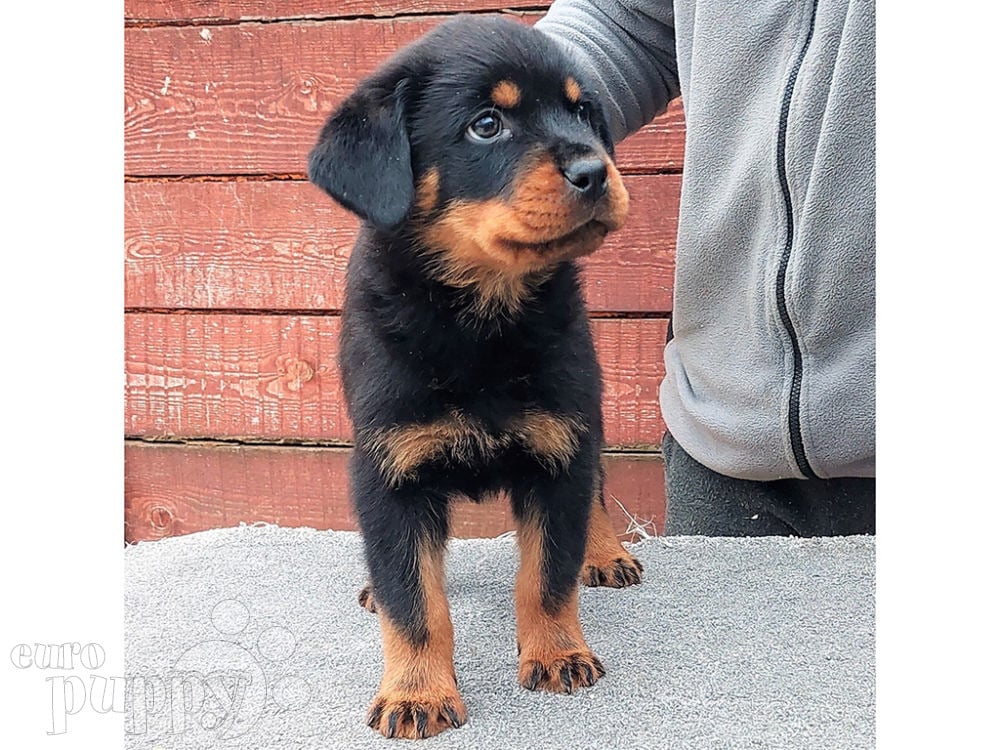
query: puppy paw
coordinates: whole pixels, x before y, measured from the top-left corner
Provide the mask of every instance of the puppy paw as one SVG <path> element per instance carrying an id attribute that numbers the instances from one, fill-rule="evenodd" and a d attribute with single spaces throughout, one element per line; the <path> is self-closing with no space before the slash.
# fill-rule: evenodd
<path id="1" fill-rule="evenodd" d="M 588 586 L 595 587 L 601 586 L 616 588 L 620 588 L 641 583 L 643 572 L 643 566 L 637 559 L 622 549 L 621 554 L 612 559 L 598 563 L 585 562 L 581 571 L 581 582 Z"/>
<path id="2" fill-rule="evenodd" d="M 357 598 L 360 606 L 370 612 L 375 614 L 377 611 L 375 597 L 370 583 L 367 583 L 360 591 Z"/>
<path id="3" fill-rule="evenodd" d="M 422 739 L 436 735 L 450 728 L 458 728 L 466 722 L 467 715 L 465 706 L 457 691 L 443 691 L 437 694 L 425 692 L 387 691 L 380 690 L 370 707 L 367 720 L 369 726 L 388 738 Z"/>
<path id="4" fill-rule="evenodd" d="M 599 658 L 589 650 L 560 652 L 548 657 L 534 658 L 522 655 L 519 666 L 518 679 L 522 686 L 530 690 L 542 690 L 559 693 L 571 693 L 578 688 L 591 686 L 607 673 Z"/>

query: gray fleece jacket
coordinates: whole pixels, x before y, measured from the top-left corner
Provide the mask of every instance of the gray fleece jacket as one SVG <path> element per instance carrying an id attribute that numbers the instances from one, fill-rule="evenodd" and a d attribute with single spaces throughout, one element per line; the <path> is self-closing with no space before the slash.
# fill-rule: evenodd
<path id="1" fill-rule="evenodd" d="M 674 337 L 665 347 L 666 376 L 660 388 L 661 407 L 670 434 L 699 462 L 727 476 L 757 480 L 875 475 L 875 0 L 629 0 L 557 0 L 537 27 L 559 40 L 603 82 L 617 140 L 638 129 L 663 110 L 669 100 L 683 94 L 687 136 L 681 199 L 672 326 Z"/>

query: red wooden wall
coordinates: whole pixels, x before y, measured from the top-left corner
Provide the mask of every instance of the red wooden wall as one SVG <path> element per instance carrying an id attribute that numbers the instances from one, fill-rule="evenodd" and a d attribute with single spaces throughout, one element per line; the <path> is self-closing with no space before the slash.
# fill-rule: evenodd
<path id="1" fill-rule="evenodd" d="M 337 529 L 352 528 L 344 467 L 352 439 L 335 362 L 344 270 L 358 222 L 305 180 L 305 158 L 325 117 L 356 83 L 390 53 L 456 11 L 507 11 L 529 23 L 541 16 L 544 3 L 509 0 L 126 0 L 125 121 L 126 539 L 135 541 L 254 521 Z M 586 292 L 604 375 L 609 491 L 632 516 L 662 528 L 665 501 L 658 447 L 663 430 L 657 400 L 664 337 L 669 316 L 683 140 L 683 113 L 675 106 L 620 146 L 618 159 L 633 201 L 629 224 L 586 262 Z M 506 506 L 461 507 L 456 516 L 455 533 L 465 536 L 493 535 L 511 527 Z M 629 517 L 612 502 L 615 521 L 624 532 Z"/>

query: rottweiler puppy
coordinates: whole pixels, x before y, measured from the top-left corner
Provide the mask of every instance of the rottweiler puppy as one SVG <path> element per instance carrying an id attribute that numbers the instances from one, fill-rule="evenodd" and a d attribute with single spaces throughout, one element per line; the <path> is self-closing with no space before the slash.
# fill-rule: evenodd
<path id="1" fill-rule="evenodd" d="M 589 82 L 554 41 L 524 24 L 498 17 L 458 16 L 402 50 L 362 83 L 328 119 L 309 158 L 309 179 L 364 220 L 349 263 L 340 348 L 340 365 L 356 443 L 351 465 L 351 488 L 371 579 L 360 599 L 381 617 L 384 675 L 368 715 L 368 724 L 388 737 L 428 737 L 466 722 L 466 710 L 458 692 L 444 570 L 450 501 L 463 496 L 478 501 L 507 493 L 516 519 L 520 561 L 515 593 L 520 682 L 525 688 L 567 692 L 594 684 L 606 671 L 583 637 L 578 615 L 578 583 L 619 587 L 641 582 L 642 566 L 620 545 L 607 515 L 603 498 L 601 377 L 580 288 L 576 259 L 593 252 L 625 221 L 629 198 L 613 160 L 613 146 L 604 112 Z"/>

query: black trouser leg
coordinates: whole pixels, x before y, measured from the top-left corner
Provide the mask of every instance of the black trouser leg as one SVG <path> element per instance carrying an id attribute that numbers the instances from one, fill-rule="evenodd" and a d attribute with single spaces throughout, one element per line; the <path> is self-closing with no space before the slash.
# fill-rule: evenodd
<path id="1" fill-rule="evenodd" d="M 762 482 L 731 478 L 713 471 L 693 459 L 668 433 L 663 443 L 666 476 L 667 506 L 666 535 L 741 536 L 833 536 L 875 533 L 875 480 L 867 478 L 845 478 L 804 480 L 792 479 Z"/>

